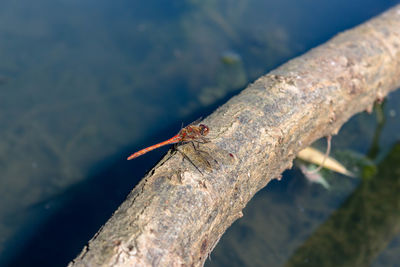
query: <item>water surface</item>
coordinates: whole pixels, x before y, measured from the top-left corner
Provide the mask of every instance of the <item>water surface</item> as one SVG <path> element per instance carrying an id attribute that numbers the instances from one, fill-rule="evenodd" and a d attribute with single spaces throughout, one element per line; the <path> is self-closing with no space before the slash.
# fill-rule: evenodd
<path id="1" fill-rule="evenodd" d="M 0 264 L 19 266 L 63 266 L 75 256 L 124 199 L 131 189 L 165 152 L 162 148 L 132 162 L 124 161 L 128 153 L 176 134 L 181 126 L 209 113 L 256 78 L 286 61 L 327 40 L 338 32 L 356 25 L 394 5 L 397 1 L 270 1 L 252 0 L 238 1 L 117 1 L 67 0 L 9 1 L 0 2 Z M 308 185 L 295 170 L 281 185 L 273 184 L 256 196 L 245 212 L 245 217 L 237 222 L 223 238 L 209 265 L 224 265 L 228 259 L 254 266 L 266 263 L 273 265 L 283 264 L 297 247 L 357 188 L 359 182 L 346 180 L 344 187 L 328 192 L 316 185 Z M 351 149 L 363 154 L 368 152 L 375 129 L 373 116 L 364 116 L 349 123 L 345 137 L 336 142 L 336 149 Z M 390 151 L 398 138 L 398 94 L 385 107 L 387 119 L 379 144 L 382 151 Z M 398 250 L 398 241 L 392 241 L 387 250 L 383 250 L 376 262 L 395 258 L 392 251 Z M 297 225 L 270 223 L 267 228 L 265 216 L 271 216 L 276 209 L 284 222 L 299 221 Z M 234 233 L 252 242 L 231 251 L 226 242 L 237 239 Z M 282 232 L 293 234 L 282 240 L 271 234 Z M 314 201 L 319 203 L 312 214 L 305 212 Z M 254 219 L 257 223 L 244 227 L 239 227 Z M 342 183 L 333 178 L 332 184 Z"/>

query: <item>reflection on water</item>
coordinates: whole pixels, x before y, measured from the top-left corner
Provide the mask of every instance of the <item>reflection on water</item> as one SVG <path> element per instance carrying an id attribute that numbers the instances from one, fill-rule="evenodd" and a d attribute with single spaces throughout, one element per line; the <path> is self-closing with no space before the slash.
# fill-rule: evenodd
<path id="1" fill-rule="evenodd" d="M 346 201 L 320 226 L 312 234 L 293 254 L 288 261 L 286 266 L 369 266 L 386 247 L 392 238 L 400 234 L 400 165 L 400 142 L 393 146 L 391 151 L 378 166 L 378 171 L 376 175 L 368 179 L 363 179 L 361 183 Z"/>
<path id="2" fill-rule="evenodd" d="M 129 164 L 125 162 L 128 150 L 150 144 L 176 132 L 182 122 L 189 122 L 200 113 L 211 110 L 225 98 L 241 89 L 249 82 L 273 67 L 337 32 L 340 27 L 348 28 L 388 7 L 383 2 L 365 4 L 355 12 L 342 1 L 336 2 L 340 14 L 350 18 L 344 26 L 341 20 L 327 17 L 331 30 L 315 28 L 316 24 L 325 25 L 324 13 L 335 14 L 327 1 L 312 1 L 312 5 L 320 5 L 322 13 L 310 15 L 304 8 L 311 4 L 308 0 L 295 6 L 292 1 L 273 2 L 252 0 L 240 1 L 190 1 L 162 3 L 158 1 L 67 1 L 63 0 L 11 1 L 0 1 L 0 258 L 0 264 L 15 256 L 22 265 L 27 263 L 54 266 L 57 260 L 62 265 L 72 258 L 87 240 L 110 215 L 142 175 L 160 157 L 161 151 Z M 53 257 L 42 257 L 45 249 L 54 249 Z M 64 244 L 57 250 L 53 243 Z"/>

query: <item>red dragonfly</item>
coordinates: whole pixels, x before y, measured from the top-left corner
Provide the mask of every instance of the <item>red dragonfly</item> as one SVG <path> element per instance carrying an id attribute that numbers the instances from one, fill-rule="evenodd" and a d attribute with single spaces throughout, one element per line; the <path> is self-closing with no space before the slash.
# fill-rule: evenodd
<path id="1" fill-rule="evenodd" d="M 130 160 L 138 157 L 148 152 L 158 148 L 166 145 L 171 144 L 181 143 L 195 141 L 204 143 L 208 140 L 204 137 L 208 134 L 209 130 L 208 126 L 201 124 L 197 126 L 192 124 L 197 124 L 195 122 L 181 129 L 178 134 L 167 140 L 140 150 L 130 155 L 126 160 Z"/>

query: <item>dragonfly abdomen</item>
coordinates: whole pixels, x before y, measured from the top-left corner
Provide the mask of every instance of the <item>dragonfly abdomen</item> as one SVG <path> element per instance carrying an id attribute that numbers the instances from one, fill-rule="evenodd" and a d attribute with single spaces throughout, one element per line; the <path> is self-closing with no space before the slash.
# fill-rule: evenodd
<path id="1" fill-rule="evenodd" d="M 140 156 L 148 152 L 158 148 L 166 145 L 171 144 L 177 143 L 181 141 L 181 136 L 179 135 L 177 135 L 167 140 L 151 146 L 136 152 L 128 157 L 127 160 L 130 160 Z"/>

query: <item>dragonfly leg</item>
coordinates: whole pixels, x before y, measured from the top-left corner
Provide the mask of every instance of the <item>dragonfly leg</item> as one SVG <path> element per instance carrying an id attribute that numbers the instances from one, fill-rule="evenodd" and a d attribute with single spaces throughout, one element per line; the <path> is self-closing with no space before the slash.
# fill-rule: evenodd
<path id="1" fill-rule="evenodd" d="M 199 149 L 199 143 L 197 143 L 198 145 L 197 149 L 196 146 L 195 146 L 193 141 L 192 143 L 191 141 L 193 148 L 198 155 L 206 162 L 208 167 L 211 168 L 212 168 L 212 167 L 208 159 L 206 158 L 212 158 L 210 154 L 206 151 Z M 217 162 L 214 160 L 217 164 L 219 162 Z M 204 155 L 201 155 L 202 152 Z M 205 155 L 207 156 L 205 158 L 204 154 Z"/>
<path id="2" fill-rule="evenodd" d="M 210 142 L 209 139 L 203 137 L 198 139 L 193 140 L 189 141 L 193 144 L 194 143 L 198 144 L 197 145 L 197 149 L 199 149 L 201 143 L 202 144 L 208 143 Z"/>
<path id="3" fill-rule="evenodd" d="M 203 144 L 208 143 L 211 141 L 207 138 L 205 137 L 200 137 L 196 139 L 191 140 L 193 141 L 192 142 L 200 143 Z"/>
<path id="4" fill-rule="evenodd" d="M 177 151 L 177 149 L 176 144 L 172 146 L 172 150 L 167 152 L 169 154 L 167 159 L 163 161 L 163 163 L 167 161 L 176 153 L 173 153 Z"/>
<path id="5" fill-rule="evenodd" d="M 176 150 L 182 154 L 183 158 L 183 160 L 186 159 L 199 171 L 199 173 L 203 175 L 203 174 L 200 170 L 187 155 L 182 151 L 177 148 L 179 147 L 176 147 Z"/>

